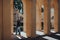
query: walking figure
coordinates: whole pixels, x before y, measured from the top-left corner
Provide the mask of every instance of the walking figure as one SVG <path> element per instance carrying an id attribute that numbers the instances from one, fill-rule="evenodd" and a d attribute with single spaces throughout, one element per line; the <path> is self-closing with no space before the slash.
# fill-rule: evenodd
<path id="1" fill-rule="evenodd" d="M 20 14 L 18 12 L 16 15 L 16 25 L 17 23 L 16 28 L 16 36 L 19 32 L 19 36 L 21 31 L 20 28 L 21 24 L 20 19 Z"/>

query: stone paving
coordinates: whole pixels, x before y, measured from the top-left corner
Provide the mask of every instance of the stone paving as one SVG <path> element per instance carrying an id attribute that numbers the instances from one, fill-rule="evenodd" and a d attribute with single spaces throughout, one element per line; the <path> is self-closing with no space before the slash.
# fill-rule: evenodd
<path id="1" fill-rule="evenodd" d="M 15 40 L 60 40 L 60 33 L 55 33 L 54 31 L 51 31 L 51 34 L 50 35 L 45 35 L 44 32 L 39 32 L 39 31 L 36 31 L 36 33 L 38 36 L 34 38 L 27 38 L 26 35 L 24 32 L 21 32 L 21 35 L 25 37 L 21 37 L 20 35 L 19 37 L 15 37 Z M 20 37 L 20 38 L 19 38 Z"/>

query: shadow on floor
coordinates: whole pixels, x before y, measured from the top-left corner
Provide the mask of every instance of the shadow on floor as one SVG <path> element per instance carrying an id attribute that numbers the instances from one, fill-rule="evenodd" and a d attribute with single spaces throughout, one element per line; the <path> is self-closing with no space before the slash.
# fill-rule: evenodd
<path id="1" fill-rule="evenodd" d="M 60 37 L 60 33 L 51 33 L 53 34 L 47 35 L 39 35 L 41 36 L 38 35 L 37 37 L 33 38 L 26 38 L 22 37 L 22 39 L 18 39 L 14 34 L 15 37 L 13 38 L 16 40 L 49 40 L 44 38 L 43 37 L 47 36 L 52 38 L 60 40 Z M 58 36 L 57 34 L 58 34 L 59 34 Z"/>

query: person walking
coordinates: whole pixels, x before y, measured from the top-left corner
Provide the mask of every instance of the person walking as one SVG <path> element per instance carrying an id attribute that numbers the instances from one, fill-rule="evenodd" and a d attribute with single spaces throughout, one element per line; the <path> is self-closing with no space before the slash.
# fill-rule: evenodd
<path id="1" fill-rule="evenodd" d="M 21 23 L 20 20 L 20 13 L 17 12 L 16 15 L 16 25 L 17 23 L 16 28 L 16 36 L 19 32 L 19 36 L 21 31 L 20 28 Z"/>

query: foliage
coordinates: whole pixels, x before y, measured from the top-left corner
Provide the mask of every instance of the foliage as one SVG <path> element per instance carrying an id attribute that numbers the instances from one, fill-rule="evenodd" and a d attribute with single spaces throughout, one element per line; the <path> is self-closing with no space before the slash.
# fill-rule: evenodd
<path id="1" fill-rule="evenodd" d="M 20 10 L 22 9 L 22 1 L 20 0 L 14 0 L 14 7 Z"/>

